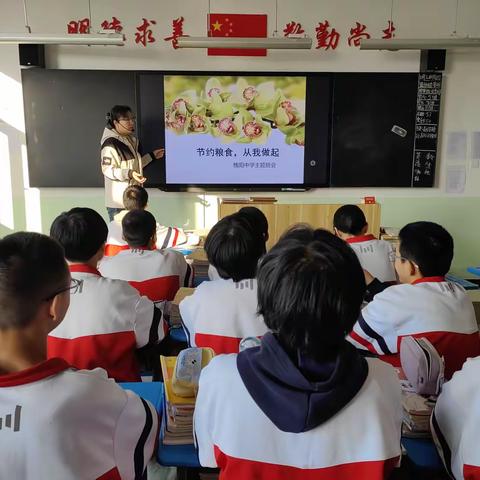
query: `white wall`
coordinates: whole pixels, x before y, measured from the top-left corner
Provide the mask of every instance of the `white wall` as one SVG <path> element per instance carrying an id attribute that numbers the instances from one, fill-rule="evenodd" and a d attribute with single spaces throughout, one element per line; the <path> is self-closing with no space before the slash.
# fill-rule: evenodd
<path id="1" fill-rule="evenodd" d="M 363 52 L 347 46 L 347 36 L 355 21 L 365 23 L 373 37 L 380 37 L 390 17 L 396 26 L 396 38 L 415 37 L 449 37 L 456 30 L 459 35 L 480 36 L 480 0 L 463 0 L 453 0 L 278 0 L 278 29 L 280 34 L 285 24 L 292 20 L 300 22 L 315 44 L 315 26 L 326 19 L 343 35 L 337 51 L 269 51 L 267 57 L 208 57 L 205 50 L 174 50 L 163 38 L 170 35 L 172 19 L 184 16 L 184 33 L 190 35 L 206 35 L 208 9 L 213 13 L 267 13 L 269 34 L 275 30 L 275 0 L 168 0 L 91 0 L 93 31 L 99 29 L 101 21 L 115 16 L 122 21 L 128 40 L 125 47 L 52 46 L 47 48 L 48 68 L 83 69 L 127 69 L 304 71 L 419 71 L 419 52 Z M 25 142 L 23 127 L 10 124 L 5 108 L 14 109 L 17 116 L 23 114 L 18 60 L 15 47 L 0 46 L 0 93 L 0 150 L 2 169 L 10 166 L 12 179 L 8 182 L 3 175 L 0 181 L 0 233 L 26 227 L 46 230 L 52 214 L 79 201 L 102 209 L 102 191 L 98 189 L 28 189 L 24 190 L 21 149 Z M 303 194 L 280 194 L 281 201 L 310 202 L 357 200 L 367 194 L 375 194 L 386 205 L 394 199 L 405 199 L 405 209 L 414 208 L 414 198 L 448 198 L 467 199 L 480 196 L 480 169 L 473 169 L 467 159 L 467 182 L 464 194 L 445 194 L 446 160 L 445 156 L 447 132 L 457 130 L 480 131 L 480 52 L 448 52 L 444 87 L 436 187 L 431 189 L 330 189 L 316 190 Z M 88 17 L 88 0 L 27 0 L 29 23 L 33 32 L 65 32 L 69 20 Z M 212 223 L 216 217 L 215 197 L 210 197 L 206 208 L 195 195 L 152 192 L 153 202 L 181 206 L 177 208 L 159 208 L 169 221 L 181 224 L 187 221 L 198 226 Z M 20 0 L 1 0 L 0 32 L 24 31 L 23 10 Z M 145 47 L 133 43 L 135 27 L 141 23 L 142 17 L 158 21 L 153 29 L 157 42 Z M 39 198 L 48 213 L 38 220 Z M 12 97 L 4 83 L 12 80 L 16 96 Z M 9 141 L 8 151 L 9 159 L 5 159 L 5 135 Z M 392 216 L 391 221 L 409 216 Z M 25 196 L 28 200 L 25 214 Z"/>

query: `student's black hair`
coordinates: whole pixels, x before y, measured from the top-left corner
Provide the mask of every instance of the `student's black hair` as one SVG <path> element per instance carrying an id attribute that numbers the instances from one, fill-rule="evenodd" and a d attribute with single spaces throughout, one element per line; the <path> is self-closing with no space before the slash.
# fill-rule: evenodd
<path id="1" fill-rule="evenodd" d="M 440 225 L 432 222 L 422 221 L 408 224 L 401 229 L 399 233 L 399 241 L 400 239 L 399 251 L 401 256 L 415 263 L 419 268 L 421 273 L 424 277 L 439 276 L 443 276 L 447 274 L 450 268 L 454 252 L 454 244 L 452 236 Z"/>
<path id="2" fill-rule="evenodd" d="M 325 230 L 315 230 L 305 225 L 299 225 L 284 234 L 278 242 L 260 261 L 257 277 L 258 285 L 258 311 L 263 317 L 266 325 L 278 338 L 287 351 L 293 354 L 299 351 L 315 358 L 319 358 L 335 354 L 358 318 L 366 287 L 363 271 L 355 253 L 344 241 Z"/>
<path id="3" fill-rule="evenodd" d="M 131 185 L 126 188 L 123 195 L 123 203 L 126 210 L 145 209 L 147 205 L 148 201 L 148 193 L 146 189 L 141 186 L 137 185 Z"/>
<path id="4" fill-rule="evenodd" d="M 87 261 L 95 255 L 99 249 L 106 241 L 108 234 L 108 228 L 104 220 L 100 214 L 91 208 L 77 207 L 59 215 L 52 224 L 50 230 L 50 236 L 59 242 L 64 248 L 66 259 L 72 262 L 83 262 Z"/>
<path id="5" fill-rule="evenodd" d="M 137 248 L 146 247 L 156 231 L 156 221 L 153 215 L 149 211 L 138 209 L 136 210 L 132 210 L 127 213 L 122 220 L 122 224 L 123 236 L 130 248 Z"/>
<path id="6" fill-rule="evenodd" d="M 335 212 L 333 222 L 335 228 L 341 232 L 353 235 L 360 235 L 367 222 L 364 213 L 357 205 L 344 205 Z"/>
<path id="7" fill-rule="evenodd" d="M 221 278 L 226 279 L 232 279 L 236 282 L 249 278 L 255 278 L 258 261 L 265 252 L 265 241 L 262 235 L 244 215 L 236 213 L 223 218 L 210 230 L 205 242 L 205 250 L 209 261 L 217 270 Z"/>
<path id="8" fill-rule="evenodd" d="M 41 302 L 51 299 L 59 292 L 68 287 L 69 275 L 63 249 L 59 243 L 45 235 L 29 232 L 19 232 L 7 236 L 0 240 L 0 329 L 26 327 L 33 319 Z"/>
<path id="9" fill-rule="evenodd" d="M 116 128 L 114 127 L 114 121 L 118 121 L 123 118 L 133 113 L 132 109 L 128 106 L 124 105 L 115 105 L 106 115 L 107 122 L 107 126 L 112 129 Z"/>
<path id="10" fill-rule="evenodd" d="M 255 228 L 257 228 L 264 238 L 267 242 L 269 235 L 268 229 L 269 227 L 267 218 L 261 210 L 256 207 L 252 206 L 247 206 L 241 208 L 238 213 L 246 216 L 251 222 Z"/>

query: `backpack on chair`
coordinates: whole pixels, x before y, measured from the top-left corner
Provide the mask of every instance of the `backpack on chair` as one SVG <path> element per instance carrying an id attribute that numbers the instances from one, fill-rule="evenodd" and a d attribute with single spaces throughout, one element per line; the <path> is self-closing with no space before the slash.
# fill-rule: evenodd
<path id="1" fill-rule="evenodd" d="M 411 336 L 407 336 L 402 339 L 400 347 L 400 356 L 401 364 L 404 374 L 415 390 L 415 392 L 421 395 L 439 395 L 444 381 L 444 360 L 432 344 L 425 338 L 415 338 Z"/>

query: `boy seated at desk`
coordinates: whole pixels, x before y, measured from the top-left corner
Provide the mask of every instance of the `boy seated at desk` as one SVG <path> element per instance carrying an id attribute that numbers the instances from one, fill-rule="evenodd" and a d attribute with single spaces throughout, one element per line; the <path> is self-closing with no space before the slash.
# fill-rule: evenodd
<path id="1" fill-rule="evenodd" d="M 216 356 L 201 373 L 194 420 L 200 462 L 204 467 L 220 467 L 220 479 L 336 479 L 380 480 L 388 477 L 400 460 L 401 410 L 400 386 L 394 368 L 375 358 L 364 359 L 345 339 L 359 313 L 365 289 L 363 273 L 356 255 L 345 243 L 327 231 L 301 226 L 287 233 L 261 260 L 257 276 L 259 310 L 271 332 L 263 336 L 260 347 L 249 348 L 236 355 Z"/>
<path id="2" fill-rule="evenodd" d="M 441 226 L 431 222 L 422 221 L 409 224 L 402 228 L 399 234 L 400 242 L 393 259 L 399 280 L 401 284 L 392 286 L 377 294 L 374 298 L 362 311 L 358 320 L 348 338 L 357 348 L 370 351 L 396 367 L 400 366 L 399 350 L 402 338 L 406 336 L 425 337 L 432 343 L 445 360 L 445 375 L 448 380 L 456 370 L 460 369 L 467 358 L 478 356 L 480 352 L 480 341 L 476 319 L 472 303 L 464 289 L 456 283 L 446 281 L 445 276 L 449 270 L 453 258 L 454 246 L 452 236 Z"/>
<path id="3" fill-rule="evenodd" d="M 109 223 L 108 228 L 108 235 L 105 248 L 105 256 L 113 256 L 117 254 L 121 251 L 129 248 L 127 242 L 123 239 L 122 224 L 122 220 L 129 211 L 134 210 L 146 210 L 148 202 L 148 193 L 146 189 L 141 186 L 135 185 L 131 185 L 125 189 L 123 196 L 124 210 L 115 215 L 114 220 Z M 156 223 L 156 248 L 161 249 L 169 248 L 184 245 L 196 245 L 200 242 L 197 235 L 188 235 L 182 229 L 175 227 L 167 227 Z"/>
<path id="4" fill-rule="evenodd" d="M 269 228 L 268 221 L 265 215 L 261 210 L 256 207 L 252 206 L 247 206 L 241 208 L 237 213 L 244 216 L 251 224 L 251 226 L 259 232 L 264 239 L 265 245 L 269 238 Z M 216 269 L 211 265 L 209 265 L 208 276 L 210 280 L 215 280 L 221 278 L 218 273 Z"/>
<path id="5" fill-rule="evenodd" d="M 390 255 L 394 251 L 394 247 L 388 242 L 376 239 L 373 235 L 367 234 L 368 226 L 364 213 L 357 205 L 344 205 L 335 212 L 333 221 L 335 234 L 349 244 L 358 256 L 362 268 L 367 271 L 381 282 L 396 282 L 397 278 L 395 273 L 395 269 L 390 259 Z"/>
<path id="6" fill-rule="evenodd" d="M 241 339 L 248 336 L 261 337 L 268 330 L 262 319 L 257 313 L 257 281 L 255 277 L 258 261 L 265 252 L 265 242 L 263 237 L 244 215 L 237 213 L 220 220 L 210 231 L 205 242 L 205 249 L 209 262 L 218 272 L 219 278 L 199 285 L 193 294 L 182 301 L 179 306 L 184 327 L 191 346 L 210 347 L 218 354 L 227 353 L 238 353 Z"/>
<path id="7" fill-rule="evenodd" d="M 48 335 L 48 356 L 62 358 L 77 368 L 91 369 L 97 367 L 106 369 L 110 377 L 120 382 L 132 382 L 141 380 L 139 367 L 135 355 L 136 350 L 148 345 L 156 345 L 164 338 L 168 328 L 163 316 L 163 304 L 157 306 L 145 296 L 140 296 L 138 292 L 125 281 L 104 278 L 96 268 L 102 258 L 107 234 L 107 225 L 101 216 L 95 211 L 89 208 L 74 208 L 57 216 L 51 227 L 50 235 L 63 246 L 72 277 L 77 281 L 78 286 L 71 298 L 70 308 L 63 322 Z"/>
<path id="8" fill-rule="evenodd" d="M 105 371 L 98 369 L 91 371 L 73 369 L 65 360 L 58 358 L 47 359 L 47 333 L 60 325 L 69 305 L 71 291 L 78 288 L 78 281 L 72 282 L 62 247 L 49 237 L 35 233 L 15 233 L 0 240 L 0 401 L 3 424 L 0 433 L 0 478 L 5 479 L 120 479 L 133 480 L 142 477 L 154 450 L 158 427 L 157 414 L 153 406 L 130 391 L 125 391 L 108 379 Z"/>
<path id="9" fill-rule="evenodd" d="M 480 450 L 478 444 L 480 421 L 480 356 L 466 361 L 461 371 L 456 372 L 450 381 L 443 385 L 442 392 L 438 398 L 431 420 L 431 429 L 438 451 L 451 478 L 458 480 L 480 480 Z"/>
<path id="10" fill-rule="evenodd" d="M 156 222 L 154 216 L 146 210 L 131 210 L 123 217 L 122 222 L 123 237 L 127 243 L 129 248 L 112 257 L 104 257 L 99 265 L 99 270 L 104 277 L 128 281 L 141 295 L 145 295 L 151 300 L 155 302 L 167 300 L 172 301 L 181 286 L 190 287 L 192 283 L 192 270 L 181 253 L 170 249 L 156 250 Z"/>

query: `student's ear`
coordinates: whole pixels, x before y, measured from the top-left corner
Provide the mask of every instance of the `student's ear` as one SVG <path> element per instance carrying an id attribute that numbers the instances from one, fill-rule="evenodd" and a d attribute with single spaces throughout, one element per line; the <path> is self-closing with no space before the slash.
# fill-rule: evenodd
<path id="1" fill-rule="evenodd" d="M 269 234 L 268 232 L 264 234 L 264 238 L 266 244 L 267 243 L 269 239 Z"/>
<path id="2" fill-rule="evenodd" d="M 152 248 L 156 248 L 157 239 L 157 235 L 155 230 L 150 240 L 150 247 Z"/>
<path id="3" fill-rule="evenodd" d="M 105 251 L 106 242 L 104 242 L 99 248 L 94 257 L 95 257 L 96 260 L 98 264 L 103 257 L 104 257 Z"/>
<path id="4" fill-rule="evenodd" d="M 410 269 L 410 275 L 412 276 L 416 275 L 417 271 L 417 267 L 415 266 L 413 262 L 409 261 Z M 419 271 L 418 273 L 420 273 Z"/>
<path id="5" fill-rule="evenodd" d="M 368 231 L 369 226 L 368 223 L 366 223 L 361 232 L 362 235 L 365 235 Z"/>
<path id="6" fill-rule="evenodd" d="M 51 321 L 48 327 L 50 332 L 57 327 L 63 320 L 68 310 L 70 303 L 70 295 L 69 291 L 61 293 L 57 295 L 48 303 L 49 315 Z"/>

